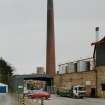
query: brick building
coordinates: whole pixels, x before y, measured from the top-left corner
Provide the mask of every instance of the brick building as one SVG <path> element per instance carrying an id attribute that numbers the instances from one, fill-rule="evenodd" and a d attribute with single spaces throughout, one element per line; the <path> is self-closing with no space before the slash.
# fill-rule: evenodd
<path id="1" fill-rule="evenodd" d="M 96 85 L 97 91 L 96 89 L 97 93 L 97 97 L 98 96 L 104 97 L 105 93 L 105 37 L 101 39 L 101 40 L 91 44 L 94 45 L 94 55 L 93 55 L 95 59 L 96 63 L 96 64 L 95 67 L 96 65 L 95 71 L 96 69 Z"/>
<path id="2" fill-rule="evenodd" d="M 71 86 L 80 84 L 85 86 L 86 88 L 86 94 L 87 96 L 96 97 L 94 96 L 101 97 L 105 97 L 105 89 L 104 91 L 105 87 L 105 37 L 99 41 L 95 43 L 93 43 L 91 44 L 95 46 L 94 49 L 95 47 L 94 52 L 94 59 L 95 63 L 93 64 L 95 64 L 94 68 L 87 70 L 82 71 L 84 70 L 81 71 L 81 72 L 77 70 L 70 70 L 73 72 L 68 72 L 64 72 L 61 74 L 56 75 L 54 80 L 55 86 L 59 88 L 60 87 L 71 87 Z M 67 67 L 65 67 L 65 70 L 67 71 Z M 78 71 L 76 72 L 74 71 Z M 66 64 L 67 66 L 67 63 Z"/>

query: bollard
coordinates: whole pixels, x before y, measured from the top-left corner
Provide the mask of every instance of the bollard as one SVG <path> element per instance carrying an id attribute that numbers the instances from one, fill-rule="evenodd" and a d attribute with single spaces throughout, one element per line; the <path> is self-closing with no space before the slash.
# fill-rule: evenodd
<path id="1" fill-rule="evenodd" d="M 24 96 L 23 94 L 22 101 L 22 105 L 25 105 L 25 101 Z"/>
<path id="2" fill-rule="evenodd" d="M 20 105 L 25 105 L 25 101 L 24 96 L 21 96 L 20 94 L 19 99 L 19 105 L 22 104 Z"/>
<path id="3" fill-rule="evenodd" d="M 41 98 L 41 105 L 44 105 L 44 100 L 45 99 Z"/>

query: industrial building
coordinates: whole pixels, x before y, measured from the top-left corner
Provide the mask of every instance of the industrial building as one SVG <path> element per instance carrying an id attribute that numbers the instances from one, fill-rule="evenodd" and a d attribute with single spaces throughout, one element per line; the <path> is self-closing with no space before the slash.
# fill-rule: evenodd
<path id="1" fill-rule="evenodd" d="M 37 67 L 37 74 L 45 74 L 44 69 L 44 67 Z"/>
<path id="2" fill-rule="evenodd" d="M 44 85 L 46 90 L 49 89 L 48 91 L 50 91 L 50 87 L 52 86 L 52 82 L 53 78 L 49 75 L 43 74 L 31 74 L 29 75 L 15 75 L 11 78 L 10 87 L 11 87 L 11 91 L 15 92 L 16 93 L 23 93 L 25 87 L 25 90 L 27 86 L 26 86 L 28 83 L 33 84 L 32 82 L 35 81 L 39 81 L 37 82 L 35 82 L 34 86 L 35 84 L 40 86 L 39 87 L 40 89 L 41 85 Z M 42 81 L 42 82 L 38 82 L 40 81 Z M 44 84 L 39 84 L 42 83 Z M 43 86 L 42 87 L 43 89 Z"/>
<path id="3" fill-rule="evenodd" d="M 86 88 L 86 96 L 91 97 L 105 97 L 105 37 L 100 40 L 94 43 L 91 44 L 94 45 L 94 53 L 92 58 L 85 59 L 72 62 L 68 62 L 63 64 L 58 65 L 59 67 L 59 69 L 57 75 L 56 74 L 54 83 L 57 88 L 64 87 L 68 88 L 74 85 L 84 85 Z"/>

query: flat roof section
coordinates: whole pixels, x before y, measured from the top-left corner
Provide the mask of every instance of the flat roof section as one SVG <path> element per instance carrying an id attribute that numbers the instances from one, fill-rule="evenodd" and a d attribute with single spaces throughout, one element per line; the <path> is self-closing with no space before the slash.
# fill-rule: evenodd
<path id="1" fill-rule="evenodd" d="M 49 75 L 43 74 L 33 74 L 29 75 L 15 75 L 13 78 L 19 79 L 17 78 L 21 79 L 19 78 L 26 80 L 35 80 L 48 81 L 53 79 L 53 77 Z"/>

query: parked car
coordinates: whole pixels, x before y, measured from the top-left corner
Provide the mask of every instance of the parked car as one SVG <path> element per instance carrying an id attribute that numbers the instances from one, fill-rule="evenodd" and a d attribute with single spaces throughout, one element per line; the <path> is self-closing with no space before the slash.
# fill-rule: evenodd
<path id="1" fill-rule="evenodd" d="M 76 86 L 72 86 L 71 88 L 62 88 L 61 86 L 61 88 L 57 90 L 57 94 L 64 97 L 78 98 L 81 98 L 85 97 L 85 92 L 86 94 L 85 87 L 86 86 L 80 85 L 74 85 Z"/>
<path id="2" fill-rule="evenodd" d="M 47 99 L 50 98 L 51 94 L 50 96 L 50 93 L 43 91 L 38 91 L 36 92 L 35 92 L 31 94 L 30 95 L 30 96 L 32 99 L 41 98 Z"/>
<path id="3" fill-rule="evenodd" d="M 32 94 L 32 90 L 25 90 L 23 94 L 25 95 L 23 96 L 29 96 L 27 95 Z"/>

